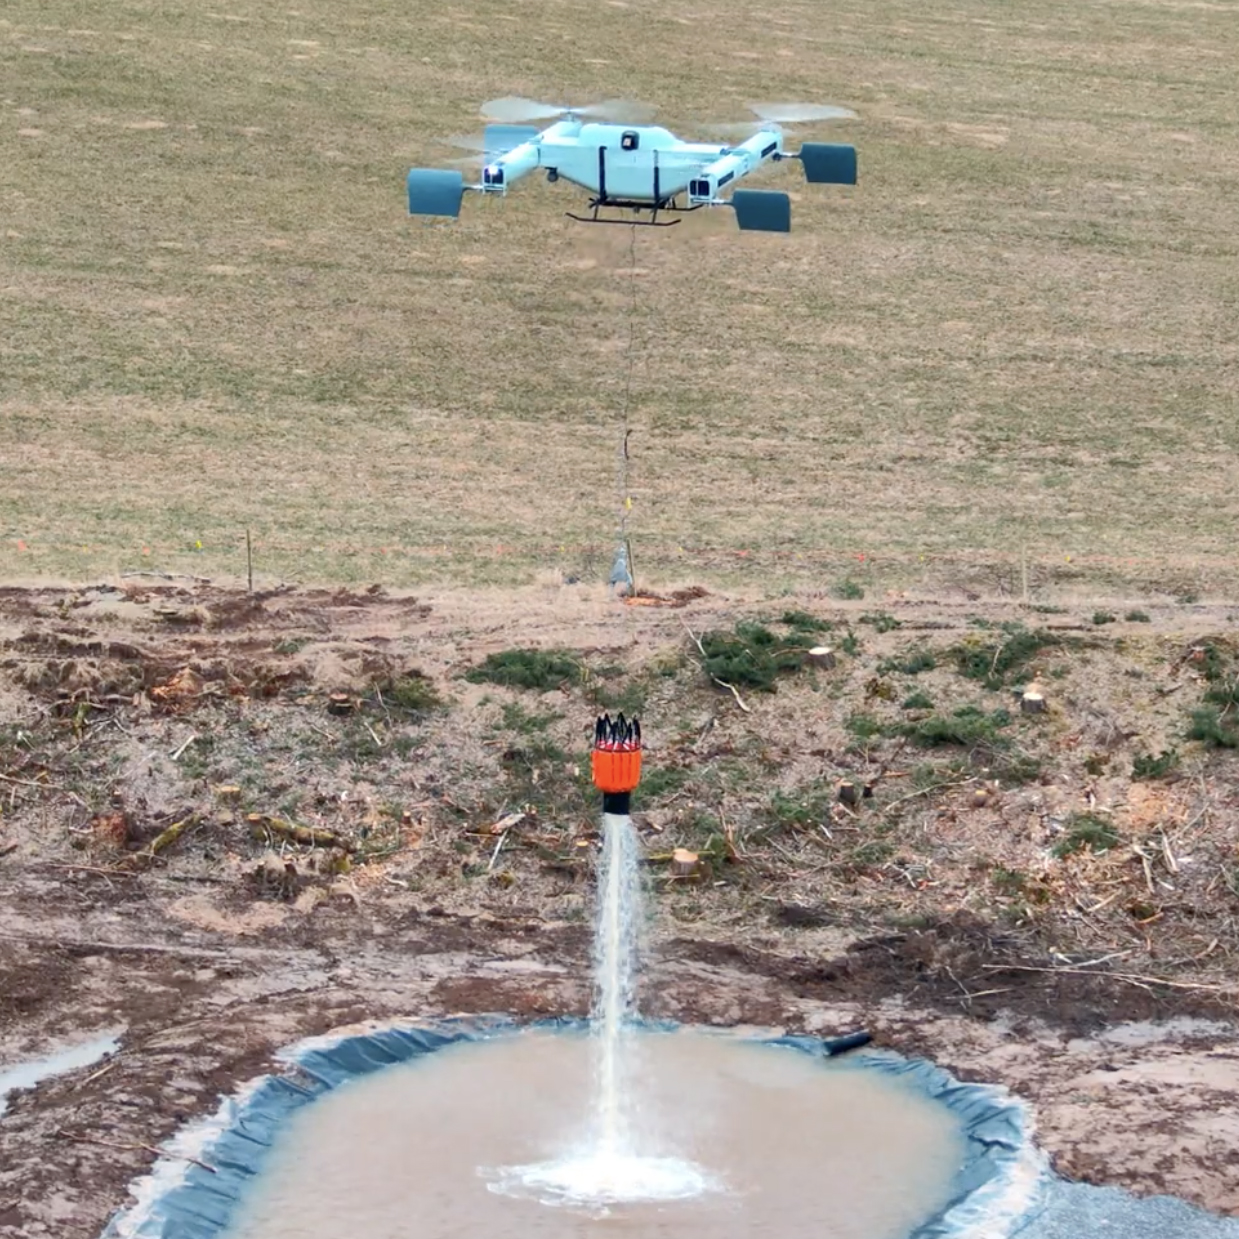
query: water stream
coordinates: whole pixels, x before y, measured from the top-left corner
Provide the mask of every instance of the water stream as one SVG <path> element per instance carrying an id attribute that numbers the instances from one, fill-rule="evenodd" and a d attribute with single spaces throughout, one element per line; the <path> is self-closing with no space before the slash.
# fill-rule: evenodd
<path id="1" fill-rule="evenodd" d="M 599 1154 L 613 1157 L 629 1151 L 630 1134 L 628 1104 L 634 1092 L 625 1072 L 631 1065 L 628 1042 L 632 1018 L 635 1013 L 637 948 L 641 919 L 641 897 L 636 834 L 629 816 L 603 815 L 604 847 L 599 879 L 599 899 L 594 941 L 595 985 L 593 1020 L 597 1060 L 595 1085 L 598 1122 L 597 1141 Z"/>
<path id="2" fill-rule="evenodd" d="M 622 1202 L 675 1200 L 699 1195 L 717 1185 L 702 1169 L 677 1157 L 658 1155 L 654 1135 L 643 1113 L 635 1028 L 637 963 L 643 918 L 638 839 L 629 815 L 603 814 L 604 844 L 599 872 L 594 944 L 594 997 L 591 1023 L 592 1095 L 589 1102 L 593 1125 L 585 1140 L 551 1161 L 507 1168 L 492 1175 L 491 1189 L 502 1194 L 534 1197 L 546 1203 L 565 1204 L 601 1210 Z"/>

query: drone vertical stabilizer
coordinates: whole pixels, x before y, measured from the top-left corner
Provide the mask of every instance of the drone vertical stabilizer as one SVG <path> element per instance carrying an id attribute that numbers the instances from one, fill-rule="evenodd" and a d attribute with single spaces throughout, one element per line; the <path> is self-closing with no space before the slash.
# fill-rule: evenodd
<path id="1" fill-rule="evenodd" d="M 809 183 L 824 183 L 853 185 L 857 183 L 857 154 L 854 146 L 847 144 L 823 143 L 804 143 L 798 153 L 803 165 L 806 179 Z"/>
<path id="2" fill-rule="evenodd" d="M 411 169 L 407 177 L 409 214 L 459 217 L 464 191 L 464 178 L 459 170 L 423 169 Z"/>
<path id="3" fill-rule="evenodd" d="M 781 192 L 737 189 L 732 195 L 731 204 L 735 211 L 740 230 L 755 230 L 790 233 L 790 199 L 788 194 Z"/>

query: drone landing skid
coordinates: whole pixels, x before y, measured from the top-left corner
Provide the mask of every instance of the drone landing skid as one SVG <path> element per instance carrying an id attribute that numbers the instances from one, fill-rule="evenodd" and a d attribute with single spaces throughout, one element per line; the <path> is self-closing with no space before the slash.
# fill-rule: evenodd
<path id="1" fill-rule="evenodd" d="M 650 202 L 610 199 L 595 199 L 588 204 L 591 212 L 588 216 L 566 211 L 567 217 L 579 222 L 636 226 L 669 227 L 679 223 L 679 219 L 659 220 L 659 214 L 685 214 L 699 209 L 701 204 L 684 207 L 669 201 L 656 205 Z M 651 219 L 631 218 L 598 214 L 604 207 L 619 211 L 630 210 L 636 215 L 649 212 Z"/>

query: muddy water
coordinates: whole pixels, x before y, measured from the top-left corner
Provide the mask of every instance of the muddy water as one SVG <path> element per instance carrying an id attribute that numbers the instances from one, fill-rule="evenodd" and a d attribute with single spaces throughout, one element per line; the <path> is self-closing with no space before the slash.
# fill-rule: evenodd
<path id="1" fill-rule="evenodd" d="M 28 1061 L 9 1067 L 0 1067 L 0 1117 L 7 1111 L 7 1097 L 10 1092 L 33 1087 L 42 1081 L 67 1072 L 91 1065 L 112 1053 L 120 1046 L 116 1035 L 109 1034 L 90 1041 L 77 1044 L 56 1052 L 42 1059 Z"/>
<path id="2" fill-rule="evenodd" d="M 765 1047 L 724 1036 L 682 1032 L 634 1036 L 641 1095 L 633 1099 L 634 1138 L 643 1156 L 601 1175 L 610 1192 L 573 1194 L 563 1184 L 597 1181 L 596 1166 L 579 1176 L 573 1168 L 596 1156 L 589 1110 L 591 1055 L 587 1038 L 538 1032 L 449 1048 L 349 1084 L 296 1113 L 270 1157 L 228 1239 L 388 1239 L 465 1237 L 553 1239 L 608 1233 L 713 1239 L 802 1234 L 819 1239 L 897 1239 L 944 1202 L 964 1146 L 950 1112 L 880 1073 L 813 1059 L 793 1049 Z"/>

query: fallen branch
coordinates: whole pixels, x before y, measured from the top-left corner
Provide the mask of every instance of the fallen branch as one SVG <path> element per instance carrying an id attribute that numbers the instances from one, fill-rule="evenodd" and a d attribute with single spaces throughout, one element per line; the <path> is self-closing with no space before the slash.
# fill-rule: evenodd
<path id="1" fill-rule="evenodd" d="M 90 873 L 109 877 L 122 876 L 133 878 L 137 876 L 132 871 L 122 867 L 103 867 L 66 863 L 38 862 L 33 867 L 58 871 Z"/>
<path id="2" fill-rule="evenodd" d="M 25 779 L 5 774 L 0 774 L 0 780 L 12 784 L 30 787 L 42 790 L 49 790 L 67 792 L 68 789 L 58 784 Z"/>
<path id="3" fill-rule="evenodd" d="M 143 577 L 165 580 L 186 580 L 203 584 L 211 583 L 211 578 L 185 574 L 146 570 L 131 570 L 120 573 L 121 579 L 131 579 Z"/>
<path id="4" fill-rule="evenodd" d="M 499 835 L 487 868 L 487 872 L 492 872 L 506 840 L 508 835 L 507 829 Z"/>
<path id="5" fill-rule="evenodd" d="M 170 759 L 174 761 L 178 760 L 189 746 L 199 739 L 198 733 L 194 733 L 181 743 L 170 755 Z"/>
<path id="6" fill-rule="evenodd" d="M 1016 971 L 1049 974 L 1077 975 L 1108 978 L 1142 986 L 1152 984 L 1183 990 L 1226 994 L 1239 992 L 1239 986 L 1176 981 L 1167 978 L 1142 974 L 1118 972 L 1099 972 L 1084 968 L 1068 967 L 1052 967 L 1006 964 L 982 965 L 985 971 Z"/>
<path id="7" fill-rule="evenodd" d="M 356 841 L 330 829 L 305 826 L 272 816 L 254 813 L 247 815 L 247 821 L 257 828 L 264 828 L 272 833 L 303 845 L 332 848 L 336 847 L 348 852 L 355 852 L 358 846 Z"/>
<path id="8" fill-rule="evenodd" d="M 174 1154 L 143 1142 L 125 1143 L 103 1140 L 93 1137 L 58 1129 L 55 1134 L 59 1138 L 81 1143 L 86 1143 L 122 1151 L 143 1151 L 151 1153 L 158 1158 L 173 1157 L 188 1161 L 213 1174 L 219 1173 L 217 1168 L 197 1158 L 187 1154 Z"/>
<path id="9" fill-rule="evenodd" d="M 976 778 L 969 778 L 960 781 L 936 783 L 904 795 L 881 807 L 883 812 L 888 812 L 895 807 L 912 799 L 929 794 L 935 791 L 964 786 L 977 781 Z"/>

